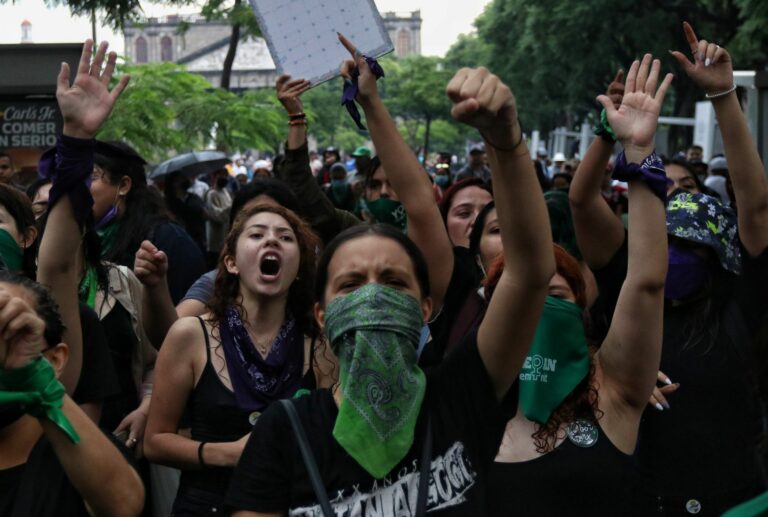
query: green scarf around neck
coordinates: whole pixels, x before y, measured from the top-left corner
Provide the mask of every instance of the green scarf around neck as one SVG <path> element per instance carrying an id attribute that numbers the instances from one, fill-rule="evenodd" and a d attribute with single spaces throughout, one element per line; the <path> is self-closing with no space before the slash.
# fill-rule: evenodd
<path id="1" fill-rule="evenodd" d="M 23 268 L 23 250 L 9 232 L 3 229 L 0 229 L 0 256 L 8 271 L 15 272 L 20 272 Z"/>
<path id="2" fill-rule="evenodd" d="M 544 425 L 548 421 L 552 413 L 584 378 L 589 374 L 590 362 L 589 351 L 584 333 L 581 310 L 575 303 L 547 296 L 541 318 L 539 322 L 529 354 L 525 361 L 519 377 L 519 402 L 522 412 L 529 419 Z"/>
<path id="3" fill-rule="evenodd" d="M 101 258 L 105 258 L 114 246 L 120 231 L 121 224 L 118 220 L 114 220 L 103 228 L 96 230 L 96 231 L 99 238 L 101 250 Z"/>
<path id="4" fill-rule="evenodd" d="M 325 316 L 325 330 L 333 349 L 340 361 L 340 383 L 343 397 L 333 431 L 334 438 L 360 465 L 376 479 L 382 479 L 403 459 L 410 449 L 414 439 L 414 431 L 426 389 L 426 377 L 417 364 L 417 348 L 423 322 L 420 302 L 413 297 L 379 284 L 368 284 L 343 297 L 336 298 L 328 304 Z"/>

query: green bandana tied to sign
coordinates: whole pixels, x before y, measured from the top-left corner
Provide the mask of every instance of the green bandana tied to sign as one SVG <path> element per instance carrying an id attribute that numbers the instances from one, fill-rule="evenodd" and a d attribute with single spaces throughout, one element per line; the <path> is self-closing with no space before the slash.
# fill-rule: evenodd
<path id="1" fill-rule="evenodd" d="M 407 225 L 407 219 L 405 210 L 401 203 L 387 198 L 382 197 L 374 201 L 367 201 L 366 204 L 367 209 L 373 216 L 376 222 L 392 225 L 405 232 Z"/>
<path id="2" fill-rule="evenodd" d="M 415 426 L 426 388 L 426 377 L 417 364 L 417 348 L 423 323 L 420 303 L 413 297 L 378 284 L 368 284 L 345 296 L 337 298 L 328 304 L 325 319 L 325 329 L 333 349 L 340 361 L 340 381 L 343 397 L 333 431 L 334 438 L 364 469 L 377 479 L 385 477 L 405 456 L 413 443 Z"/>
<path id="3" fill-rule="evenodd" d="M 80 283 L 79 290 L 79 302 L 86 304 L 90 309 L 95 309 L 95 300 L 98 288 L 98 279 L 96 271 L 93 266 L 88 266 L 84 276 Z"/>
<path id="4" fill-rule="evenodd" d="M 21 404 L 27 413 L 38 418 L 46 418 L 62 430 L 73 443 L 79 443 L 80 438 L 61 409 L 66 392 L 63 386 L 56 378 L 54 368 L 45 358 L 39 357 L 27 365 L 17 369 L 9 370 L 0 369 L 0 405 L 9 404 Z"/>
<path id="5" fill-rule="evenodd" d="M 116 240 L 120 230 L 120 222 L 115 220 L 104 227 L 100 229 L 96 230 L 98 235 L 101 247 L 101 257 L 104 258 L 114 246 Z"/>
<path id="6" fill-rule="evenodd" d="M 541 318 L 538 325 L 530 351 L 519 376 L 519 403 L 524 415 L 530 420 L 543 424 L 547 422 L 551 414 L 586 376 L 590 367 L 590 357 L 584 333 L 580 308 L 575 303 L 547 296 Z"/>
<path id="7" fill-rule="evenodd" d="M 9 232 L 3 229 L 0 229 L 0 256 L 8 271 L 14 272 L 18 272 L 22 270 L 23 260 L 23 250 Z"/>

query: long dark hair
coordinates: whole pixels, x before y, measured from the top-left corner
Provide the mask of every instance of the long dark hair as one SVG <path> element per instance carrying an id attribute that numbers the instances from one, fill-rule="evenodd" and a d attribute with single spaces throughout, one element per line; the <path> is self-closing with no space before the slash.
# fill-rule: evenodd
<path id="1" fill-rule="evenodd" d="M 25 241 L 26 245 L 23 250 L 22 271 L 27 277 L 34 280 L 36 277 L 36 268 L 35 261 L 37 253 L 39 238 L 34 242 L 27 242 L 27 232 L 30 227 L 37 228 L 31 202 L 27 196 L 23 193 L 14 188 L 4 184 L 0 184 L 0 205 L 4 207 L 13 219 L 19 233 Z"/>
<path id="2" fill-rule="evenodd" d="M 318 262 L 315 290 L 315 299 L 324 305 L 324 294 L 328 278 L 328 268 L 331 260 L 340 246 L 349 241 L 371 235 L 390 239 L 398 243 L 404 250 L 411 260 L 422 297 L 426 299 L 430 294 L 430 288 L 427 263 L 418 247 L 403 233 L 391 225 L 377 223 L 372 225 L 359 225 L 349 228 L 341 233 L 328 244 Z"/>
<path id="3" fill-rule="evenodd" d="M 129 146 L 121 142 L 98 142 L 94 158 L 95 163 L 105 171 L 104 179 L 113 185 L 118 185 L 124 175 L 131 179 L 131 188 L 125 197 L 125 210 L 120 219 L 121 228 L 114 243 L 103 258 L 108 261 L 129 266 L 133 265 L 134 255 L 143 240 L 149 238 L 154 227 L 159 223 L 171 221 L 171 217 L 159 191 L 147 185 L 144 167 L 145 161 Z"/>
<path id="4" fill-rule="evenodd" d="M 578 418 L 600 419 L 603 413 L 598 408 L 598 387 L 594 383 L 595 370 L 594 351 L 590 349 L 590 366 L 588 374 L 572 391 L 551 414 L 547 422 L 543 424 L 536 424 L 535 431 L 532 435 L 537 452 L 542 454 L 553 450 L 557 443 L 562 425 L 573 421 Z M 557 244 L 553 245 L 556 264 L 556 272 L 565 279 L 574 294 L 577 305 L 585 312 L 587 303 L 586 292 L 586 287 L 578 261 L 562 247 Z M 504 264 L 504 258 L 501 254 L 489 269 L 488 276 L 485 283 L 489 298 L 502 275 Z"/>
<path id="5" fill-rule="evenodd" d="M 224 317 L 229 306 L 237 306 L 242 311 L 239 277 L 227 270 L 224 258 L 236 255 L 237 241 L 245 229 L 247 221 L 257 213 L 268 212 L 282 216 L 291 227 L 296 236 L 300 252 L 300 261 L 297 276 L 289 290 L 287 307 L 305 334 L 314 337 L 318 334 L 312 314 L 313 301 L 312 292 L 315 278 L 317 251 L 320 246 L 320 240 L 308 225 L 293 212 L 283 207 L 269 204 L 258 204 L 242 210 L 238 213 L 228 234 L 220 255 L 213 297 L 208 306 L 215 317 L 213 323 L 215 328 Z M 243 314 L 244 320 L 248 316 Z"/>

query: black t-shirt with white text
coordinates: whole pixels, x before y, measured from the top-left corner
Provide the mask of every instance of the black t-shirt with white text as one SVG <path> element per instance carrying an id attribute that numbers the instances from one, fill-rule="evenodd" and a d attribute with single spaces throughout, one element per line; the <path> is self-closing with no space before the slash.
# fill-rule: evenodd
<path id="1" fill-rule="evenodd" d="M 496 455 L 505 425 L 505 418 L 477 348 L 476 333 L 472 332 L 450 357 L 427 374 L 427 389 L 416 427 L 414 443 L 407 455 L 384 480 L 375 480 L 335 440 L 332 433 L 338 410 L 329 390 L 319 390 L 294 401 L 336 515 L 413 516 L 415 512 L 418 490 L 421 452 L 424 441 L 428 414 L 431 421 L 433 441 L 427 509 L 430 514 L 445 516 L 485 515 L 487 472 Z M 286 512 L 292 516 L 322 516 L 322 511 L 317 502 L 285 409 L 279 404 L 274 404 L 258 419 L 233 477 L 226 503 L 232 508 L 260 512 Z"/>

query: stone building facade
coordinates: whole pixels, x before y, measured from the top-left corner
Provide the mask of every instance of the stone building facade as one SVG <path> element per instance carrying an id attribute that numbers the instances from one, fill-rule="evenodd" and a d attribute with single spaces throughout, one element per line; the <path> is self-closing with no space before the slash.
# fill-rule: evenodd
<path id="1" fill-rule="evenodd" d="M 173 15 L 162 18 L 150 18 L 141 23 L 127 25 L 124 30 L 125 56 L 130 62 L 138 63 L 174 62 L 185 65 L 188 71 L 202 75 L 215 86 L 219 85 L 222 68 L 228 47 L 231 28 L 226 21 L 208 21 L 200 15 Z M 265 40 L 258 38 L 240 41 L 232 70 L 231 89 L 247 89 L 273 86 L 276 79 L 276 71 Z M 421 20 L 420 10 L 405 14 L 391 12 L 383 13 L 383 20 L 395 48 L 395 54 L 400 57 L 421 53 Z M 178 30 L 181 23 L 187 24 L 187 30 L 181 35 Z"/>

